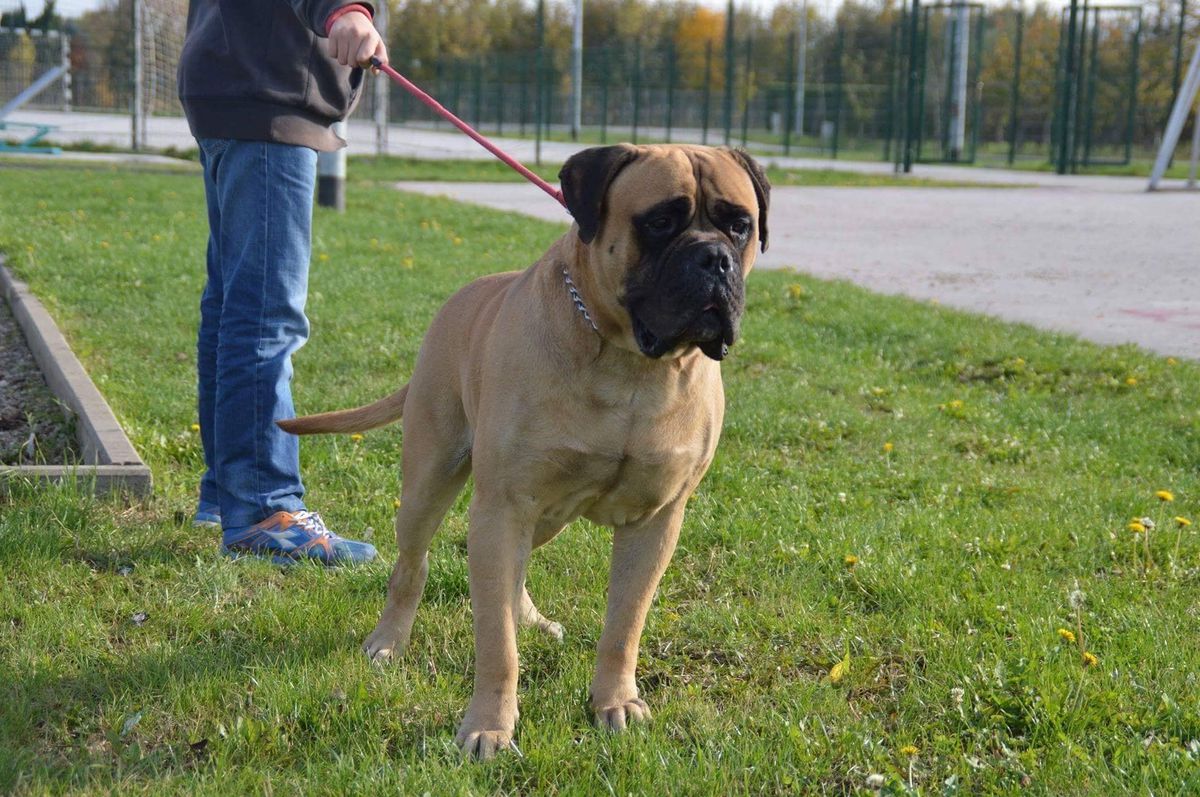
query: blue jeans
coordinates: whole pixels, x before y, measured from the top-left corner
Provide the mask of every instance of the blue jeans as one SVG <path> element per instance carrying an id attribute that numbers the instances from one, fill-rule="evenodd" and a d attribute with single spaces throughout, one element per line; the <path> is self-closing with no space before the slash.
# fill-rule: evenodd
<path id="1" fill-rule="evenodd" d="M 277 428 L 274 421 L 295 416 L 290 388 L 292 374 L 291 355 L 306 341 L 310 327 L 304 313 L 311 248 L 311 220 L 317 153 L 304 147 L 252 141 L 205 139 L 198 141 L 204 176 L 210 232 L 207 251 L 207 282 L 202 295 L 198 348 L 198 408 L 206 471 L 201 481 L 200 501 L 219 504 L 225 530 L 253 525 L 280 510 L 294 512 L 304 510 L 297 438 Z"/>

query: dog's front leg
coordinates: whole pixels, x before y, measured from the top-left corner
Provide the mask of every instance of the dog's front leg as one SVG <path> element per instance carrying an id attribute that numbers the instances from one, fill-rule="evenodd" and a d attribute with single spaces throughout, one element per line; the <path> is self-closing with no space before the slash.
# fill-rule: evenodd
<path id="1" fill-rule="evenodd" d="M 614 731 L 625 730 L 628 721 L 644 721 L 650 718 L 649 707 L 639 696 L 636 681 L 636 668 L 641 634 L 648 610 L 660 579 L 673 554 L 679 534 L 686 498 L 681 498 L 649 519 L 615 530 L 605 626 L 598 644 L 596 668 L 590 692 L 596 725 Z"/>
<path id="2" fill-rule="evenodd" d="M 518 714 L 517 692 L 518 670 L 517 633 L 525 568 L 531 548 L 532 525 L 512 508 L 499 501 L 489 501 L 477 492 L 471 506 L 468 540 L 468 566 L 476 652 L 473 696 L 457 733 L 456 742 L 466 755 L 485 760 L 511 745 Z"/>

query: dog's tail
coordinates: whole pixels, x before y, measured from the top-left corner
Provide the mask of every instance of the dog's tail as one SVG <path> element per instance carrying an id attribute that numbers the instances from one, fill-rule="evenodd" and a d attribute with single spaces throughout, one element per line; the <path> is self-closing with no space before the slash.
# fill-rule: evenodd
<path id="1" fill-rule="evenodd" d="M 407 384 L 396 392 L 371 404 L 360 407 L 277 421 L 277 425 L 283 430 L 296 435 L 327 433 L 349 433 L 365 431 L 385 425 L 401 418 L 409 386 Z"/>

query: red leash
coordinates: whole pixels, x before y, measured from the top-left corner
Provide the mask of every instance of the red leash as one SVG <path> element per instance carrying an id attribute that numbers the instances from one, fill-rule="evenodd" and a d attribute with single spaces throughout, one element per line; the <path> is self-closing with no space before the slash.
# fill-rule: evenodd
<path id="1" fill-rule="evenodd" d="M 385 73 L 406 90 L 440 116 L 453 124 L 506 164 L 544 191 L 565 207 L 566 205 L 561 191 L 551 185 L 499 148 L 469 125 L 443 106 L 439 102 L 387 64 L 375 57 L 371 57 L 370 61 L 373 67 Z"/>

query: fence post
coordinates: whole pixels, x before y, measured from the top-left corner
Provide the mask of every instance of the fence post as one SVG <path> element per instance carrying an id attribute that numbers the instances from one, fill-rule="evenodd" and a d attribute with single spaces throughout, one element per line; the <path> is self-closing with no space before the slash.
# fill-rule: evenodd
<path id="1" fill-rule="evenodd" d="M 528 90 L 533 75 L 529 74 L 523 74 L 520 81 L 521 93 L 520 91 L 519 118 L 519 133 L 522 138 L 526 135 L 526 116 L 529 105 L 528 100 Z M 520 70 L 527 73 L 529 64 L 529 56 L 526 54 L 518 57 L 526 69 Z"/>
<path id="2" fill-rule="evenodd" d="M 1012 86 L 1010 94 L 1010 138 L 1007 162 L 1010 167 L 1014 164 L 1018 145 L 1018 121 L 1020 98 L 1022 56 L 1024 27 L 1024 21 L 1023 8 L 1019 8 L 1016 13 L 1016 30 L 1014 48 L 1014 72 Z"/>
<path id="3" fill-rule="evenodd" d="M 706 42 L 705 69 L 705 75 L 702 110 L 702 144 L 707 145 L 709 129 L 712 73 L 712 54 L 713 44 L 711 39 Z"/>
<path id="4" fill-rule="evenodd" d="M 834 125 L 832 145 L 832 158 L 837 159 L 838 155 L 842 110 L 844 73 L 843 64 L 844 40 L 844 29 L 839 23 L 835 47 L 835 65 L 837 77 L 835 85 L 835 105 L 833 115 L 833 121 Z"/>
<path id="5" fill-rule="evenodd" d="M 911 173 L 914 161 L 915 131 L 917 123 L 918 109 L 916 105 L 918 86 L 919 66 L 918 62 L 920 5 L 920 0 L 912 0 L 912 9 L 909 20 L 908 68 L 905 97 L 906 101 L 902 166 L 904 173 Z"/>
<path id="6" fill-rule="evenodd" d="M 784 126 L 784 156 L 790 155 L 793 126 L 796 117 L 795 108 L 796 101 L 795 88 L 796 72 L 795 68 L 796 54 L 798 45 L 799 33 L 794 31 L 789 37 L 788 59 L 787 72 L 786 114 Z"/>
<path id="7" fill-rule="evenodd" d="M 734 5 L 733 0 L 729 0 L 726 20 L 725 65 L 724 127 L 724 143 L 727 147 L 731 142 L 733 106 L 735 42 L 734 37 Z"/>
<path id="8" fill-rule="evenodd" d="M 508 73 L 505 68 L 503 55 L 497 53 L 494 57 L 495 63 L 494 82 L 496 97 L 496 127 L 498 135 L 503 135 L 505 96 L 505 77 Z"/>
<path id="9" fill-rule="evenodd" d="M 601 82 L 601 144 L 607 144 L 607 131 L 609 112 L 609 76 L 610 70 L 611 52 L 609 48 L 602 49 Z"/>
<path id="10" fill-rule="evenodd" d="M 535 163 L 540 166 L 542 162 L 542 153 L 544 89 L 543 82 L 544 32 L 545 0 L 538 0 L 537 13 L 537 46 L 535 62 L 536 97 L 535 110 Z"/>
<path id="11" fill-rule="evenodd" d="M 1187 0 L 1180 0 L 1180 7 L 1178 27 L 1176 33 L 1176 37 L 1172 89 L 1172 100 L 1168 108 L 1173 107 L 1180 88 L 1185 28 L 1187 17 Z"/>
<path id="12" fill-rule="evenodd" d="M 572 54 L 572 120 L 571 133 L 573 141 L 578 141 L 582 120 L 583 72 L 583 0 L 575 0 L 575 17 L 573 23 Z"/>
<path id="13" fill-rule="evenodd" d="M 676 75 L 676 56 L 674 43 L 668 44 L 667 55 L 667 97 L 666 120 L 666 140 L 669 144 L 672 139 L 672 135 L 674 100 L 674 94 Z"/>
<path id="14" fill-rule="evenodd" d="M 144 91 L 143 0 L 133 0 L 131 5 L 133 36 L 132 92 L 131 105 L 131 149 L 138 152 L 145 146 Z"/>
<path id="15" fill-rule="evenodd" d="M 633 109 L 631 143 L 636 145 L 638 141 L 639 118 L 640 114 L 641 74 L 642 65 L 641 58 L 641 41 L 639 37 L 634 43 L 634 69 L 632 77 Z"/>
<path id="16" fill-rule="evenodd" d="M 973 68 L 972 93 L 974 100 L 974 110 L 971 121 L 970 152 L 969 162 L 975 163 L 977 156 L 979 133 L 981 125 L 983 107 L 982 84 L 983 48 L 985 27 L 987 20 L 985 8 L 979 8 L 978 13 L 978 20 L 975 33 Z"/>
<path id="17" fill-rule="evenodd" d="M 67 112 L 71 111 L 72 103 L 72 81 L 70 55 L 70 37 L 64 32 L 60 32 L 61 59 L 61 63 L 64 69 L 62 80 L 63 106 L 63 111 Z"/>
<path id="18" fill-rule="evenodd" d="M 1071 164 L 1071 143 L 1074 137 L 1074 88 L 1076 80 L 1075 52 L 1076 48 L 1075 38 L 1077 30 L 1078 8 L 1078 0 L 1071 0 L 1067 22 L 1067 37 L 1064 51 L 1063 94 L 1060 105 L 1061 122 L 1059 128 L 1058 153 L 1056 165 L 1056 172 L 1061 175 L 1067 173 Z"/>
<path id="19" fill-rule="evenodd" d="M 385 79 L 383 75 L 374 75 L 372 88 L 374 105 L 373 115 L 376 132 L 376 157 L 387 155 L 388 145 L 389 103 L 389 81 Z M 386 44 L 388 25 L 388 6 L 386 2 L 379 5 L 374 18 L 374 22 L 381 37 Z"/>
<path id="20" fill-rule="evenodd" d="M 746 148 L 748 141 L 748 130 L 753 87 L 752 83 L 753 71 L 752 66 L 753 44 L 753 36 L 747 36 L 746 43 L 744 106 L 742 118 L 741 147 Z"/>

